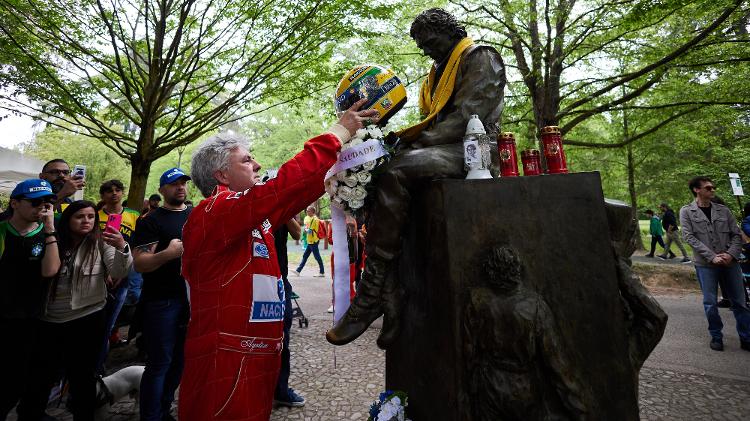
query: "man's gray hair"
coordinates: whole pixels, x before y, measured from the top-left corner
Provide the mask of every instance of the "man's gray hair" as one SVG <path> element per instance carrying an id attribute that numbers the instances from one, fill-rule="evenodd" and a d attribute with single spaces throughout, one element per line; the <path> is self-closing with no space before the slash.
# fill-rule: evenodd
<path id="1" fill-rule="evenodd" d="M 229 132 L 217 134 L 209 138 L 200 145 L 194 153 L 192 157 L 191 176 L 194 183 L 199 189 L 204 197 L 209 197 L 218 183 L 213 174 L 218 170 L 226 170 L 228 167 L 230 153 L 234 150 L 241 147 L 248 147 L 248 139 L 243 136 Z"/>

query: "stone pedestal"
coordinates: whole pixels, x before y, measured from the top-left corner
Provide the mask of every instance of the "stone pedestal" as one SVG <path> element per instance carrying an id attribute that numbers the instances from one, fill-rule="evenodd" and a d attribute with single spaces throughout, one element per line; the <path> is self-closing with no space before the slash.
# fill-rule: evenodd
<path id="1" fill-rule="evenodd" d="M 639 363 L 632 363 L 627 304 L 621 299 L 616 258 L 612 250 L 599 173 L 569 174 L 477 180 L 437 180 L 413 199 L 411 220 L 398 270 L 400 280 L 406 291 L 401 335 L 386 355 L 386 388 L 406 391 L 410 398 L 410 414 L 413 420 L 446 421 L 492 419 L 491 415 L 477 416 L 477 407 L 487 402 L 519 402 L 532 395 L 550 412 L 564 415 L 563 419 L 638 420 L 637 386 Z M 499 248 L 513 250 L 521 261 L 521 284 L 527 301 L 543 303 L 531 307 L 544 310 L 527 317 L 522 314 L 530 308 L 495 305 L 499 310 L 483 311 L 497 301 L 488 288 L 487 257 Z M 491 319 L 507 310 L 538 325 L 525 331 L 502 317 Z M 529 394 L 516 398 L 480 389 L 484 378 L 509 387 L 508 394 Z M 518 367 L 502 355 L 493 355 L 492 341 L 498 342 L 498 349 L 514 349 L 521 360 L 530 357 Z M 521 382 L 512 379 L 527 379 L 531 369 L 532 392 L 515 390 Z M 496 374 L 482 367 L 500 360 Z M 477 338 L 477 326 L 490 338 Z M 580 399 L 584 412 L 576 412 L 576 399 Z M 547 311 L 550 321 L 540 320 Z M 530 412 L 524 419 L 535 419 Z M 483 365 L 471 362 L 480 359 Z"/>

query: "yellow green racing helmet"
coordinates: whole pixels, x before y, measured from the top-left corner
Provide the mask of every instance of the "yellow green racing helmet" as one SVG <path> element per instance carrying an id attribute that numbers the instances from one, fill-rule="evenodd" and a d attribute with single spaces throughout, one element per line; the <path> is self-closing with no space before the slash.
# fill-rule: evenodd
<path id="1" fill-rule="evenodd" d="M 403 84 L 393 71 L 382 66 L 374 64 L 357 65 L 345 75 L 339 83 L 336 92 L 334 103 L 337 112 L 344 112 L 362 98 L 368 98 L 367 103 L 360 109 L 376 109 L 380 114 L 381 118 L 379 124 L 383 125 L 404 106 L 407 100 L 406 90 Z"/>

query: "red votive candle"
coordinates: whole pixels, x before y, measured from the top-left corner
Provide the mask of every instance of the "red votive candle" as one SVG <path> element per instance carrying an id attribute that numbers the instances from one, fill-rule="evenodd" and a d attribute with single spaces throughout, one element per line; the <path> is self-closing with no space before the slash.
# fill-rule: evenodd
<path id="1" fill-rule="evenodd" d="M 521 157 L 523 169 L 524 176 L 533 176 L 542 174 L 541 166 L 540 153 L 538 150 L 532 149 L 528 149 L 521 152 Z"/>
<path id="2" fill-rule="evenodd" d="M 516 146 L 514 135 L 512 132 L 504 132 L 499 135 L 498 142 L 498 152 L 501 175 L 503 177 L 512 177 L 519 176 Z"/>
<path id="3" fill-rule="evenodd" d="M 547 164 L 547 168 L 546 172 L 549 174 L 568 173 L 567 165 L 562 143 L 561 132 L 558 126 L 547 126 L 542 128 L 541 139 L 543 144 L 545 159 Z"/>

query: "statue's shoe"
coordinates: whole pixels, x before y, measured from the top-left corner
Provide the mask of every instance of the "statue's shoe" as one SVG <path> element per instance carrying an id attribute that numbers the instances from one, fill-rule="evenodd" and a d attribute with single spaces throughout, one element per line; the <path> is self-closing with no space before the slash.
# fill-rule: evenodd
<path id="1" fill-rule="evenodd" d="M 384 311 L 384 301 L 386 273 L 389 265 L 387 261 L 375 258 L 368 258 L 364 272 L 355 296 L 348 310 L 335 326 L 326 333 L 327 340 L 334 345 L 344 345 L 358 338 Z"/>
<path id="2" fill-rule="evenodd" d="M 326 333 L 326 338 L 331 344 L 338 345 L 344 345 L 349 343 L 361 336 L 367 329 L 383 312 L 379 308 L 367 311 L 357 311 L 353 304 L 336 325 Z"/>

